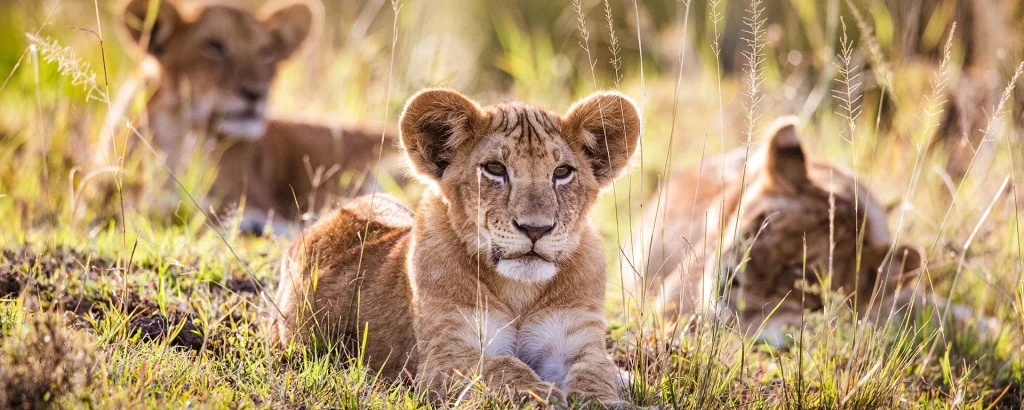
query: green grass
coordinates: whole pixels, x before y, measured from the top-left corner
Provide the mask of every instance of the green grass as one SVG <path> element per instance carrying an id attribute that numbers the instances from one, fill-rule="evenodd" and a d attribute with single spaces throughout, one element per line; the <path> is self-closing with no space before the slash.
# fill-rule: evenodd
<path id="1" fill-rule="evenodd" d="M 277 265 L 289 239 L 238 236 L 230 214 L 209 218 L 172 184 L 152 153 L 140 149 L 112 171 L 90 174 L 89 162 L 107 111 L 106 96 L 115 94 L 132 74 L 136 59 L 117 29 L 114 4 L 99 4 L 104 44 L 101 52 L 93 1 L 62 2 L 55 5 L 20 2 L 0 18 L 0 76 L 12 75 L 0 93 L 0 377 L 0 406 L 270 408 L 403 408 L 438 407 L 409 386 L 380 380 L 342 352 L 284 352 L 265 341 L 266 303 L 276 285 Z M 832 308 L 827 315 L 808 313 L 804 330 L 794 329 L 795 343 L 785 352 L 747 342 L 719 324 L 703 322 L 688 332 L 664 332 L 611 277 L 608 294 L 610 354 L 634 376 L 628 394 L 636 404 L 686 408 L 1019 408 L 1024 395 L 1024 311 L 1017 181 L 1000 191 L 1004 178 L 1022 174 L 1020 130 L 1006 117 L 982 145 L 977 160 L 961 186 L 952 185 L 944 175 L 945 153 L 926 155 L 920 143 L 936 132 L 928 95 L 937 65 L 888 61 L 896 79 L 888 101 L 873 87 L 866 88 L 853 134 L 843 99 L 829 94 L 808 114 L 807 145 L 813 153 L 856 169 L 861 179 L 886 203 L 897 204 L 888 222 L 902 240 L 923 246 L 930 257 L 925 284 L 1001 324 L 996 332 L 913 321 L 882 327 L 855 324 L 833 295 L 821 295 Z M 712 44 L 714 30 L 741 30 L 713 24 L 703 3 L 691 10 L 687 54 L 677 93 L 683 2 L 674 23 L 637 18 L 628 2 L 608 8 L 621 49 L 610 52 L 604 4 L 581 3 L 590 37 L 585 53 L 571 4 L 555 12 L 528 2 L 491 9 L 460 1 L 436 7 L 409 1 L 398 15 L 392 98 L 387 98 L 393 13 L 386 4 L 361 38 L 349 32 L 361 9 L 346 6 L 328 7 L 330 25 L 317 43 L 284 68 L 272 94 L 275 111 L 373 124 L 394 123 L 403 100 L 421 86 L 454 85 L 488 103 L 514 97 L 559 111 L 590 90 L 615 86 L 635 98 L 644 110 L 643 148 L 635 169 L 604 196 L 591 217 L 606 238 L 609 267 L 618 267 L 618 244 L 626 243 L 671 156 L 671 168 L 691 166 L 747 141 L 746 130 L 765 125 L 778 115 L 799 113 L 814 84 L 830 84 L 824 51 L 801 50 L 810 67 L 796 67 L 774 57 L 785 44 L 771 43 L 764 63 L 760 119 L 746 124 L 747 75 L 717 72 Z M 786 21 L 810 32 L 826 30 L 806 2 L 793 2 L 801 13 Z M 179 174 L 184 190 L 199 198 L 209 184 L 209 172 Z M 459 403 L 467 407 L 516 408 L 518 404 L 487 396 Z M 895 106 L 888 127 L 875 128 L 879 104 Z M 958 72 L 961 50 L 953 50 L 952 71 Z M 668 6 L 655 2 L 637 9 L 656 11 Z M 44 39 L 33 49 L 25 31 Z M 45 60 L 59 50 L 61 64 Z M 122 128 L 117 141 L 135 137 Z M 641 43 L 637 43 L 635 22 L 641 24 Z M 1018 109 L 1012 97 L 1004 111 Z M 1000 90 L 1010 79 L 1002 73 Z M 622 66 L 608 63 L 615 54 Z"/>

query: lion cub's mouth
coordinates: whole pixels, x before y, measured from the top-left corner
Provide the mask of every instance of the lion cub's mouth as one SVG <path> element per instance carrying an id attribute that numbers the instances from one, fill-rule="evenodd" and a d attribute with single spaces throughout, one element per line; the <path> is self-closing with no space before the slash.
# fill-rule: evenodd
<path id="1" fill-rule="evenodd" d="M 556 274 L 558 269 L 556 263 L 533 250 L 528 251 L 528 252 L 516 255 L 495 256 L 495 266 L 496 270 L 500 275 L 510 279 L 530 283 L 549 280 Z"/>
<path id="2" fill-rule="evenodd" d="M 263 113 L 253 108 L 244 110 L 226 113 L 222 115 L 218 123 L 220 133 L 243 139 L 257 139 L 261 137 L 266 130 L 266 122 Z"/>
<path id="3" fill-rule="evenodd" d="M 540 256 L 540 255 L 533 250 L 532 250 L 527 253 L 521 256 L 522 257 L 535 257 L 543 259 L 547 259 Z"/>
<path id="4" fill-rule="evenodd" d="M 263 121 L 263 114 L 257 110 L 253 109 L 246 109 L 244 110 L 229 112 L 225 113 L 222 117 L 223 120 L 242 121 Z"/>
<path id="5" fill-rule="evenodd" d="M 534 250 L 530 250 L 530 251 L 519 255 L 502 258 L 504 260 L 536 260 L 545 262 L 554 263 L 550 259 L 543 256 L 538 253 Z"/>

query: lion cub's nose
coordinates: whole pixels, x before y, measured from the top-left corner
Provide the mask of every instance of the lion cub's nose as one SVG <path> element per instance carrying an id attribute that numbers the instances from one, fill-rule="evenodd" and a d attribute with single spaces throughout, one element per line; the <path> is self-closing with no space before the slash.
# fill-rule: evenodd
<path id="1" fill-rule="evenodd" d="M 247 87 L 243 87 L 240 91 L 243 98 L 247 101 L 253 103 L 261 101 L 265 96 L 266 92 L 264 90 L 255 88 Z"/>
<path id="2" fill-rule="evenodd" d="M 539 226 L 519 224 L 518 222 L 513 221 L 515 228 L 524 234 L 528 237 L 534 242 L 535 242 L 548 233 L 553 229 L 554 225 L 543 225 Z"/>

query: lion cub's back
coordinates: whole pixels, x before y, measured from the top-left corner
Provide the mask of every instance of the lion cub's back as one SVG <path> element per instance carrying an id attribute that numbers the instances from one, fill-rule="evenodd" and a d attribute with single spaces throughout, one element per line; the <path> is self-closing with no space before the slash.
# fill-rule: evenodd
<path id="1" fill-rule="evenodd" d="M 314 255 L 319 252 L 318 260 L 323 268 L 323 263 L 334 265 L 355 261 L 361 256 L 364 261 L 367 257 L 384 256 L 395 242 L 408 234 L 413 224 L 413 211 L 393 197 L 385 194 L 377 194 L 358 197 L 346 202 L 338 209 L 322 217 L 294 241 L 289 252 L 291 256 Z"/>
<path id="2" fill-rule="evenodd" d="M 358 197 L 344 204 L 342 208 L 364 222 L 369 221 L 394 229 L 410 229 L 414 222 L 414 212 L 394 197 L 386 194 L 377 194 Z"/>
<path id="3" fill-rule="evenodd" d="M 293 341 L 306 345 L 314 335 L 317 340 L 330 344 L 351 342 L 363 328 L 358 324 L 373 318 L 373 324 L 388 329 L 410 329 L 408 334 L 370 330 L 366 351 L 371 364 L 381 364 L 390 356 L 387 367 L 399 366 L 401 361 L 396 358 L 411 350 L 414 343 L 409 303 L 410 290 L 404 266 L 414 213 L 395 198 L 382 194 L 354 198 L 306 230 L 293 242 L 282 262 L 281 275 L 275 303 L 282 313 L 278 323 L 272 327 L 272 338 L 283 346 Z M 401 370 L 385 368 L 393 373 Z"/>

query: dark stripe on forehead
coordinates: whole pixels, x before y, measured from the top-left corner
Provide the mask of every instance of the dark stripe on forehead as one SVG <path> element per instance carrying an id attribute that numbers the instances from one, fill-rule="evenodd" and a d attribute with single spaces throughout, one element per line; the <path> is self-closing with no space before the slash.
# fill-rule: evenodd
<path id="1" fill-rule="evenodd" d="M 556 134 L 561 134 L 561 122 L 557 120 L 551 115 L 546 114 L 542 116 L 546 127 L 549 133 Z"/>
<path id="2" fill-rule="evenodd" d="M 544 110 L 518 103 L 510 103 L 497 106 L 493 113 L 490 123 L 492 132 L 501 133 L 507 136 L 509 142 L 514 141 L 513 145 L 517 146 L 514 150 L 528 152 L 532 155 L 539 156 L 553 156 L 549 141 L 560 136 L 561 132 L 561 122 L 559 118 Z"/>
<path id="3" fill-rule="evenodd" d="M 545 138 L 552 138 L 560 133 L 552 127 L 550 117 L 546 112 L 539 110 L 533 110 L 532 113 L 533 122 L 530 124 L 535 124 L 541 128 L 539 132 Z"/>
<path id="4" fill-rule="evenodd" d="M 509 108 L 507 107 L 501 110 L 501 111 L 505 120 L 505 124 L 501 131 L 507 134 L 515 133 L 520 124 L 516 115 L 514 108 Z"/>
<path id="5" fill-rule="evenodd" d="M 522 142 L 522 136 L 527 138 L 526 145 L 530 147 L 533 143 L 533 127 L 528 118 L 529 112 L 525 109 L 520 111 L 519 115 L 520 121 L 523 124 L 522 129 L 522 133 L 520 137 L 520 142 Z"/>
<path id="6" fill-rule="evenodd" d="M 508 119 L 504 112 L 500 111 L 496 111 L 492 118 L 491 125 L 492 129 L 497 130 L 502 130 L 502 131 L 506 128 Z M 494 123 L 497 122 L 497 124 Z"/>

